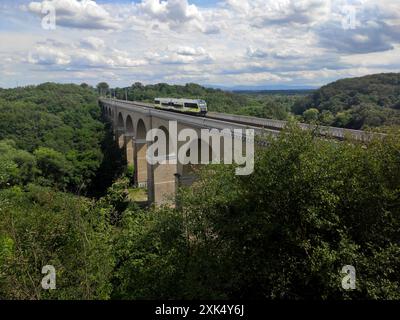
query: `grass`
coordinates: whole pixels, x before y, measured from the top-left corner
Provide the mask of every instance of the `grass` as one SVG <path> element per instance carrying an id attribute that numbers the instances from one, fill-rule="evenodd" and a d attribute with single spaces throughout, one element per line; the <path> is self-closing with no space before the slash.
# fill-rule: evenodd
<path id="1" fill-rule="evenodd" d="M 129 195 L 129 200 L 135 202 L 144 202 L 148 201 L 147 189 L 141 188 L 130 188 L 132 189 L 128 189 Z"/>

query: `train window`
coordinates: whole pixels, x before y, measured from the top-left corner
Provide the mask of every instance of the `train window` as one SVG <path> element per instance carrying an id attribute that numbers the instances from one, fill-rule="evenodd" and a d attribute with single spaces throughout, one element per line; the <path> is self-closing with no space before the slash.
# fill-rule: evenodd
<path id="1" fill-rule="evenodd" d="M 198 106 L 198 105 L 194 103 L 185 103 L 185 107 L 188 108 L 196 108 L 197 110 Z"/>
<path id="2" fill-rule="evenodd" d="M 155 104 L 158 104 L 159 106 L 160 102 L 159 100 L 155 100 Z"/>

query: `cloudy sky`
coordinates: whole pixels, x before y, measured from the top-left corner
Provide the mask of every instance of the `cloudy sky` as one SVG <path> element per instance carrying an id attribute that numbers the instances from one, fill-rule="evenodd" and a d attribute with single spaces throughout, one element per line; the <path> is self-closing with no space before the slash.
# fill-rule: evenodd
<path id="1" fill-rule="evenodd" d="M 400 0 L 138 0 L 134 1 L 118 0 L 54 0 L 46 1 L 0 0 L 0 87 L 14 87 L 18 85 L 36 84 L 48 81 L 96 84 L 101 81 L 106 81 L 115 86 L 129 85 L 134 82 L 153 83 L 163 82 L 180 84 L 189 82 L 230 87 L 240 86 L 277 88 L 298 87 L 316 87 L 340 78 L 383 72 L 400 72 Z"/>

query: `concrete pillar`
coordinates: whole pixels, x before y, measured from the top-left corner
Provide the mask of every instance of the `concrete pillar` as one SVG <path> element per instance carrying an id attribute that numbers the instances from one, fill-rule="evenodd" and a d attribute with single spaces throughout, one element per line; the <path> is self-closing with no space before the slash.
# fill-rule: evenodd
<path id="1" fill-rule="evenodd" d="M 125 143 L 124 128 L 117 128 L 115 132 L 115 134 L 119 148 L 122 149 L 125 147 Z"/>
<path id="2" fill-rule="evenodd" d="M 126 156 L 127 164 L 130 165 L 135 165 L 135 141 L 133 135 L 125 135 Z"/>
<path id="3" fill-rule="evenodd" d="M 147 146 L 147 141 L 145 140 L 140 139 L 136 139 L 135 144 L 135 149 L 136 153 L 135 160 L 135 164 L 136 180 L 139 188 L 140 187 L 147 187 L 148 185 L 148 163 L 146 158 Z"/>
<path id="4" fill-rule="evenodd" d="M 154 167 L 156 167 L 148 162 L 147 163 L 147 178 L 148 176 L 147 187 L 148 201 L 151 205 L 152 204 L 155 202 L 154 191 Z"/>
<path id="5" fill-rule="evenodd" d="M 177 163 L 171 163 L 171 161 L 175 155 L 169 157 L 169 160 L 165 160 L 158 164 L 153 166 L 153 171 L 154 181 L 153 185 L 154 189 L 153 193 L 154 199 L 154 203 L 157 205 L 167 204 L 172 206 L 175 205 L 175 199 L 177 187 L 177 180 L 176 176 L 177 170 Z"/>
<path id="6" fill-rule="evenodd" d="M 157 163 L 152 165 L 148 163 L 148 190 L 149 202 L 154 204 L 157 206 L 163 205 L 167 205 L 173 207 L 177 204 L 175 203 L 176 197 L 176 193 L 178 186 L 179 179 L 178 181 L 179 164 L 177 163 L 176 154 L 173 150 L 172 153 L 168 155 L 158 155 L 159 159 L 158 159 Z"/>

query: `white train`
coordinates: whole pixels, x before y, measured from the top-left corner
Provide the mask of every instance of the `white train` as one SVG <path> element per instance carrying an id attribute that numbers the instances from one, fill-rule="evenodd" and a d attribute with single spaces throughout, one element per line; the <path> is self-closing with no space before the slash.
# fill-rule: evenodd
<path id="1" fill-rule="evenodd" d="M 196 99 L 186 99 L 164 98 L 154 98 L 154 104 L 155 108 L 165 110 L 184 113 L 196 115 L 200 115 L 204 116 L 207 112 L 207 104 L 204 100 Z"/>

